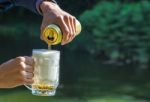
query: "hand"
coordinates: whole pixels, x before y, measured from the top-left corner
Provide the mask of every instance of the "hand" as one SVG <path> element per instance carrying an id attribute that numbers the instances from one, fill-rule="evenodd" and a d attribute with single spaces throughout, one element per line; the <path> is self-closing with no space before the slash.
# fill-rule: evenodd
<path id="1" fill-rule="evenodd" d="M 34 66 L 34 62 L 33 58 L 25 56 L 26 57 L 19 57 L 12 59 L 1 65 L 0 66 L 0 88 L 11 88 L 22 85 L 26 84 L 30 84 L 34 82 L 33 81 L 32 79 L 34 75 L 33 74 Z"/>
<path id="2" fill-rule="evenodd" d="M 54 23 L 52 24 L 56 24 L 59 25 L 61 29 L 63 34 L 63 38 L 61 44 L 64 45 L 70 42 L 74 39 L 76 31 L 76 18 L 68 13 L 62 10 L 58 5 L 51 2 L 45 1 L 43 1 L 40 6 L 41 10 L 43 14 L 43 19 L 41 27 L 41 38 L 43 41 L 42 34 L 42 33 L 45 27 L 49 26 L 47 25 Z"/>

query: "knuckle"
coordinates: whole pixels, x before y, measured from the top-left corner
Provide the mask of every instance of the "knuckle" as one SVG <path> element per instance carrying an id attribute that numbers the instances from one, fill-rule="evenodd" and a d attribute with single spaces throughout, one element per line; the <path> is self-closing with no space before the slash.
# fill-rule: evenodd
<path id="1" fill-rule="evenodd" d="M 72 31 L 67 35 L 70 36 L 72 36 L 70 37 L 74 36 L 74 34 Z"/>
<path id="2" fill-rule="evenodd" d="M 62 20 L 63 16 L 59 15 L 54 18 L 59 21 Z"/>
<path id="3" fill-rule="evenodd" d="M 73 30 L 71 30 L 70 35 L 73 36 L 74 34 Z"/>
<path id="4" fill-rule="evenodd" d="M 69 35 L 70 32 L 69 29 L 65 28 L 64 30 L 65 34 Z"/>
<path id="5" fill-rule="evenodd" d="M 68 14 L 68 18 L 71 19 L 75 19 L 75 16 L 69 15 Z"/>
<path id="6" fill-rule="evenodd" d="M 73 38 L 75 36 L 72 34 L 71 33 L 70 38 Z"/>
<path id="7" fill-rule="evenodd" d="M 25 64 L 23 62 L 19 62 L 21 63 L 18 63 L 18 65 L 21 70 L 25 70 Z"/>
<path id="8" fill-rule="evenodd" d="M 69 19 L 74 19 L 74 17 L 73 16 L 69 16 Z"/>
<path id="9" fill-rule="evenodd" d="M 57 15 L 56 14 L 55 19 L 60 19 L 61 17 L 61 15 Z"/>
<path id="10" fill-rule="evenodd" d="M 70 33 L 67 35 L 70 37 L 73 35 Z"/>
<path id="11" fill-rule="evenodd" d="M 76 35 L 74 34 L 72 35 L 73 39 Z"/>
<path id="12" fill-rule="evenodd" d="M 21 56 L 15 58 L 16 63 L 17 62 L 21 62 L 25 60 L 24 57 L 19 57 Z"/>
<path id="13" fill-rule="evenodd" d="M 74 16 L 71 17 L 75 20 L 76 20 L 76 17 Z"/>
<path id="14" fill-rule="evenodd" d="M 65 16 L 63 17 L 67 19 L 71 17 L 68 15 L 64 15 Z"/>

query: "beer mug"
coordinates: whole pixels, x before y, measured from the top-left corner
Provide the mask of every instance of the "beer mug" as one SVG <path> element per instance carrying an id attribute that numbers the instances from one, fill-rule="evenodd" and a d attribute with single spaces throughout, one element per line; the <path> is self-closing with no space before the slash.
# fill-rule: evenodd
<path id="1" fill-rule="evenodd" d="M 32 85 L 25 85 L 27 88 L 31 90 L 33 95 L 44 96 L 51 96 L 55 95 L 55 93 L 59 83 L 59 67 L 60 55 L 60 51 L 54 50 L 39 49 L 35 49 L 32 51 L 32 55 L 35 61 L 34 76 L 33 78 L 34 82 Z"/>

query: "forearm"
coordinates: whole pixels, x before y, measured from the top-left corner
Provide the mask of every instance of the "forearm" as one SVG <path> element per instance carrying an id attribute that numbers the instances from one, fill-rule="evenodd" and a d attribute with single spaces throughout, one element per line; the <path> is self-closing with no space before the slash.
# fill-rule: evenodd
<path id="1" fill-rule="evenodd" d="M 14 4 L 17 6 L 21 6 L 26 8 L 34 12 L 39 14 L 40 12 L 41 14 L 39 7 L 40 9 L 40 4 L 45 0 L 14 0 Z M 56 4 L 56 1 L 54 0 L 47 0 L 50 2 L 55 2 Z"/>
<path id="2" fill-rule="evenodd" d="M 13 0 L 13 1 L 16 7 L 17 6 L 21 6 L 26 8 L 36 13 L 38 13 L 37 9 L 36 8 L 36 2 L 39 0 Z"/>
<path id="3" fill-rule="evenodd" d="M 5 71 L 5 69 L 3 67 L 4 64 L 0 64 L 0 90 L 2 88 L 6 88 L 3 86 L 6 86 L 6 81 L 8 80 L 5 80 L 5 75 L 4 77 Z"/>
<path id="4" fill-rule="evenodd" d="M 40 9 L 40 4 L 44 1 L 46 0 L 0 0 L 0 10 L 1 10 L 5 11 L 13 6 L 21 6 L 26 8 L 30 10 L 31 11 L 36 12 L 34 13 L 40 14 L 41 13 L 39 7 Z M 56 1 L 54 0 L 49 0 L 47 1 L 56 3 Z"/>
<path id="5" fill-rule="evenodd" d="M 52 2 L 45 1 L 43 2 L 39 5 L 39 12 L 42 14 L 47 14 L 48 13 L 49 14 L 53 12 L 55 12 L 56 13 L 59 9 L 60 11 L 60 8 L 56 3 Z"/>
<path id="6" fill-rule="evenodd" d="M 13 1 L 7 0 L 0 0 L 0 11 L 7 11 L 8 9 L 13 7 L 14 6 L 12 2 Z"/>

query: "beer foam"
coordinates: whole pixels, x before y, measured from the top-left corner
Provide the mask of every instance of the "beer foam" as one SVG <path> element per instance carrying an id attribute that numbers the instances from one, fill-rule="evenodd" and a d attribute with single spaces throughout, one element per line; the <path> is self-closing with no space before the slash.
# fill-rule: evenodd
<path id="1" fill-rule="evenodd" d="M 36 80 L 37 83 L 40 80 L 45 80 L 54 81 L 58 80 L 59 74 L 59 68 L 60 52 L 56 50 L 39 49 L 37 50 L 35 50 L 37 49 L 33 50 L 33 58 L 34 58 L 36 63 L 35 64 L 35 76 L 34 76 Z"/>
<path id="2" fill-rule="evenodd" d="M 33 54 L 43 55 L 48 54 L 58 53 L 60 52 L 56 50 L 52 50 L 42 49 L 37 49 L 39 50 L 35 49 L 33 50 Z"/>

